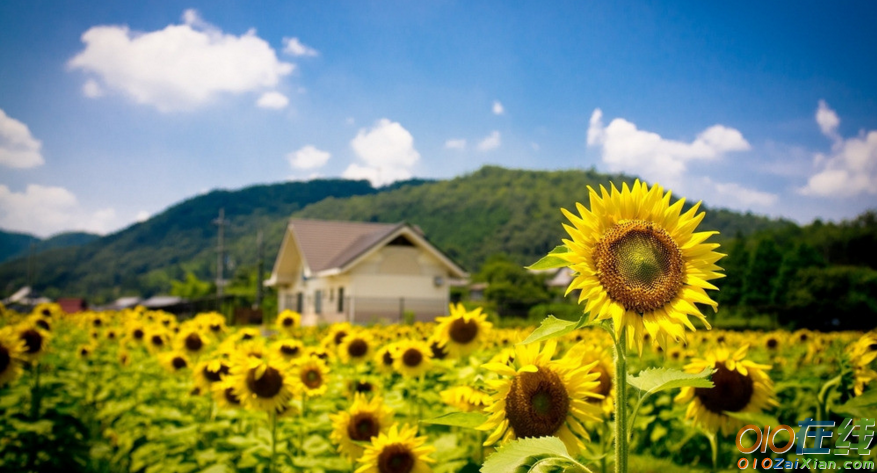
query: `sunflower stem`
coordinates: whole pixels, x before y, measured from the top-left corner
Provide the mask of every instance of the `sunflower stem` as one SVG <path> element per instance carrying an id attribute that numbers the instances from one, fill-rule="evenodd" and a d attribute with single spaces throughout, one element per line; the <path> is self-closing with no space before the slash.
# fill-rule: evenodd
<path id="1" fill-rule="evenodd" d="M 301 415 L 299 427 L 299 449 L 298 453 L 300 457 L 304 457 L 304 429 L 306 410 L 306 403 L 307 395 L 303 392 L 302 397 Z"/>
<path id="2" fill-rule="evenodd" d="M 628 440 L 627 431 L 628 427 L 627 410 L 627 375 L 625 345 L 626 339 L 625 329 L 622 327 L 615 340 L 615 385 L 616 389 L 615 410 L 615 473 L 627 473 L 628 469 Z"/>
<path id="3" fill-rule="evenodd" d="M 276 452 L 276 435 L 277 415 L 276 410 L 272 410 L 270 414 L 272 447 L 271 454 L 269 464 L 269 472 L 272 473 L 274 472 L 274 463 Z"/>
<path id="4" fill-rule="evenodd" d="M 719 449 L 718 444 L 718 435 L 714 434 L 708 434 L 707 436 L 710 442 L 712 457 L 713 470 L 718 470 L 718 453 Z"/>

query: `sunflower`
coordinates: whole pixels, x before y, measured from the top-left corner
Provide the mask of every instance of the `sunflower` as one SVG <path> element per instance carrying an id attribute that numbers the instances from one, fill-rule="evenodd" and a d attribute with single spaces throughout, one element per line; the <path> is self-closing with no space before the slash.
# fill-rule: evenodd
<path id="1" fill-rule="evenodd" d="M 361 465 L 354 473 L 431 473 L 432 471 L 428 464 L 436 461 L 428 456 L 435 451 L 434 447 L 425 445 L 427 438 L 423 436 L 418 437 L 416 427 L 410 427 L 406 425 L 400 428 L 395 423 L 387 433 L 381 433 L 377 436 L 372 438 L 371 444 L 367 445 L 359 461 Z"/>
<path id="2" fill-rule="evenodd" d="M 161 353 L 158 355 L 159 363 L 172 373 L 177 373 L 190 367 L 190 362 L 185 354 L 179 351 L 170 351 L 172 352 Z"/>
<path id="3" fill-rule="evenodd" d="M 253 410 L 269 412 L 276 411 L 289 402 L 293 395 L 295 385 L 287 363 L 278 356 L 274 355 L 268 355 L 260 359 L 240 354 L 231 364 L 230 372 L 228 376 L 229 384 L 233 387 L 235 396 L 239 398 L 244 407 Z"/>
<path id="4" fill-rule="evenodd" d="M 138 322 L 132 322 L 127 326 L 126 332 L 128 340 L 136 344 L 143 344 L 146 337 L 146 329 L 142 323 Z"/>
<path id="5" fill-rule="evenodd" d="M 484 411 L 489 414 L 488 420 L 476 429 L 492 432 L 484 443 L 486 447 L 497 442 L 521 438 L 551 436 L 558 437 L 574 456 L 585 446 L 579 437 L 590 438 L 581 422 L 591 421 L 600 422 L 601 408 L 588 400 L 603 398 L 597 391 L 599 384 L 599 373 L 592 371 L 598 362 L 585 365 L 571 359 L 552 360 L 556 347 L 556 340 L 549 340 L 540 353 L 538 343 L 517 346 L 515 360 L 509 364 L 487 364 L 483 367 L 502 376 L 500 380 L 488 380 L 487 384 L 497 391 L 492 397 L 491 403 Z"/>
<path id="6" fill-rule="evenodd" d="M 450 316 L 435 318 L 438 325 L 435 330 L 436 340 L 441 348 L 447 351 L 451 357 L 460 357 L 468 355 L 480 346 L 486 340 L 492 324 L 486 321 L 487 314 L 482 313 L 480 307 L 468 312 L 462 304 L 450 304 Z"/>
<path id="7" fill-rule="evenodd" d="M 368 378 L 356 378 L 348 381 L 346 386 L 350 397 L 359 394 L 370 396 L 380 393 L 380 384 L 376 379 Z"/>
<path id="8" fill-rule="evenodd" d="M 149 352 L 153 354 L 159 353 L 169 348 L 170 341 L 169 336 L 166 330 L 159 326 L 154 326 L 149 330 L 147 331 L 144 338 L 146 346 Z"/>
<path id="9" fill-rule="evenodd" d="M 353 329 L 350 323 L 339 323 L 331 325 L 327 334 L 320 343 L 328 349 L 333 350 L 341 345 L 344 339 Z"/>
<path id="10" fill-rule="evenodd" d="M 697 358 L 683 368 L 689 373 L 699 373 L 708 368 L 716 370 L 711 379 L 714 384 L 714 388 L 703 388 L 683 387 L 676 399 L 678 403 L 688 403 L 686 418 L 690 418 L 698 425 L 710 432 L 720 432 L 726 435 L 734 433 L 747 422 L 728 416 L 726 412 L 760 413 L 768 407 L 779 405 L 774 397 L 773 383 L 766 373 L 771 367 L 767 365 L 758 364 L 746 359 L 749 346 L 745 345 L 732 353 L 727 348 L 719 348 L 707 354 L 705 359 Z"/>
<path id="11" fill-rule="evenodd" d="M 214 384 L 222 381 L 225 376 L 229 374 L 230 368 L 226 360 L 219 359 L 215 359 L 210 361 L 202 361 L 195 366 L 194 370 L 195 385 L 205 391 L 212 388 Z"/>
<path id="12" fill-rule="evenodd" d="M 233 383 L 230 379 L 224 379 L 223 381 L 212 383 L 211 390 L 214 400 L 220 408 L 229 409 L 234 409 L 242 407 L 241 398 L 235 393 L 235 389 Z"/>
<path id="13" fill-rule="evenodd" d="M 395 344 L 391 343 L 384 346 L 377 350 L 374 356 L 374 362 L 379 372 L 386 374 L 390 374 L 394 372 L 394 358 Z"/>
<path id="14" fill-rule="evenodd" d="M 201 334 L 199 330 L 193 326 L 191 326 L 181 330 L 174 338 L 174 348 L 179 351 L 184 352 L 190 356 L 197 357 L 206 351 L 206 348 L 209 343 L 207 338 Z"/>
<path id="15" fill-rule="evenodd" d="M 327 389 L 327 375 L 329 369 L 325 363 L 318 358 L 310 357 L 298 362 L 294 372 L 295 379 L 298 379 L 297 386 L 300 391 L 302 396 L 311 397 L 317 397 L 323 395 Z"/>
<path id="16" fill-rule="evenodd" d="M 392 421 L 392 412 L 385 408 L 382 401 L 379 397 L 373 397 L 370 402 L 365 395 L 357 393 L 354 397 L 354 401 L 349 410 L 329 416 L 332 421 L 333 429 L 330 435 L 330 440 L 338 446 L 338 452 L 347 456 L 354 462 L 362 455 L 364 448 L 357 442 L 369 442 L 374 437 L 388 430 Z"/>
<path id="17" fill-rule="evenodd" d="M 612 354 L 605 348 L 597 345 L 580 342 L 570 348 L 564 356 L 572 366 L 585 365 L 592 366 L 588 373 L 596 373 L 600 376 L 597 379 L 598 384 L 595 391 L 603 397 L 602 399 L 593 397 L 586 399 L 587 402 L 599 405 L 607 416 L 614 412 L 614 405 L 615 389 L 613 376 L 614 366 Z"/>
<path id="18" fill-rule="evenodd" d="M 90 358 L 96 347 L 92 344 L 81 344 L 77 349 L 76 353 L 77 357 L 82 360 L 86 360 Z"/>
<path id="19" fill-rule="evenodd" d="M 276 321 L 276 325 L 278 330 L 284 333 L 288 336 L 290 336 L 294 333 L 295 329 L 301 326 L 301 315 L 297 312 L 287 309 L 278 314 Z"/>
<path id="20" fill-rule="evenodd" d="M 847 347 L 846 352 L 848 362 L 852 369 L 853 375 L 853 389 L 856 396 L 862 395 L 865 389 L 873 380 L 877 379 L 877 372 L 869 367 L 877 357 L 877 335 L 871 334 L 866 334 L 857 341 Z"/>
<path id="21" fill-rule="evenodd" d="M 439 392 L 442 402 L 463 412 L 482 412 L 490 404 L 491 396 L 483 392 L 468 386 L 457 386 Z"/>
<path id="22" fill-rule="evenodd" d="M 578 216 L 565 209 L 561 210 L 573 225 L 563 225 L 571 239 L 563 239 L 566 252 L 554 254 L 576 273 L 566 292 L 580 289 L 579 302 L 586 302 L 585 311 L 590 313 L 592 320 L 612 320 L 619 338 L 626 328 L 628 336 L 640 349 L 646 332 L 664 346 L 668 337 L 678 340 L 685 338 L 685 327 L 696 330 L 688 316 L 699 318 L 708 329 L 709 324 L 695 303 L 708 305 L 717 310 L 717 304 L 704 291 L 717 289 L 710 281 L 724 276 L 716 262 L 725 255 L 713 251 L 720 245 L 704 242 L 717 232 L 692 233 L 706 214 L 698 212 L 700 202 L 681 215 L 684 198 L 670 206 L 670 194 L 657 184 L 651 188 L 637 180 L 630 189 L 625 182 L 620 193 L 613 184 L 610 192 L 601 186 L 601 196 L 589 186 L 590 210 L 577 202 Z"/>
<path id="23" fill-rule="evenodd" d="M 43 330 L 37 326 L 29 323 L 23 323 L 18 326 L 17 333 L 18 337 L 24 344 L 25 349 L 22 357 L 28 361 L 32 361 L 38 358 L 47 351 L 47 349 L 50 337 L 49 333 Z"/>
<path id="24" fill-rule="evenodd" d="M 287 339 L 281 340 L 275 342 L 271 345 L 272 349 L 286 360 L 291 361 L 302 356 L 304 352 L 304 347 L 301 341 L 293 339 Z"/>
<path id="25" fill-rule="evenodd" d="M 0 388 L 16 379 L 22 374 L 21 362 L 27 349 L 24 339 L 19 337 L 10 329 L 7 327 L 0 330 Z"/>
<path id="26" fill-rule="evenodd" d="M 431 351 L 428 345 L 424 342 L 412 340 L 405 340 L 395 344 L 393 365 L 394 369 L 404 377 L 409 378 L 419 377 L 427 373 L 432 365 L 431 356 Z"/>
<path id="27" fill-rule="evenodd" d="M 367 330 L 360 330 L 350 333 L 344 337 L 342 342 L 338 348 L 338 355 L 342 362 L 347 363 L 353 363 L 358 364 L 367 361 L 373 353 L 375 344 L 373 338 Z"/>

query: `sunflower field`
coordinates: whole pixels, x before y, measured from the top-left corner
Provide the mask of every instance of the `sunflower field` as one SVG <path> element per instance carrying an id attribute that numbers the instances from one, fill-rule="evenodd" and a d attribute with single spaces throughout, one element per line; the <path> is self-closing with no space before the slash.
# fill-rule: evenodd
<path id="1" fill-rule="evenodd" d="M 832 449 L 814 464 L 793 448 L 780 455 L 788 468 L 835 471 L 825 460 L 875 462 L 877 449 L 872 447 L 877 406 L 876 371 L 877 333 L 789 331 L 756 332 L 711 330 L 705 308 L 717 308 L 708 292 L 721 277 L 719 245 L 706 242 L 713 232 L 694 232 L 703 215 L 695 207 L 683 215 L 664 190 L 637 182 L 632 188 L 590 190 L 590 208 L 578 204 L 576 214 L 566 211 L 568 238 L 532 268 L 569 267 L 577 274 L 568 292 L 576 291 L 583 307 L 581 319 L 569 321 L 548 316 L 538 327 L 513 327 L 473 306 L 451 305 L 449 315 L 430 323 L 363 326 L 343 324 L 303 328 L 300 313 L 282 311 L 270 326 L 228 326 L 222 313 L 201 313 L 185 321 L 166 313 L 137 308 L 120 311 L 65 314 L 54 303 L 37 306 L 28 314 L 0 308 L 0 470 L 50 472 L 348 472 L 365 473 L 486 472 L 672 472 L 771 469 L 764 461 L 778 456 L 763 449 L 742 453 L 740 428 L 777 429 L 770 440 L 784 446 L 802 421 L 831 422 L 840 432 L 829 439 L 804 431 L 799 447 Z"/>

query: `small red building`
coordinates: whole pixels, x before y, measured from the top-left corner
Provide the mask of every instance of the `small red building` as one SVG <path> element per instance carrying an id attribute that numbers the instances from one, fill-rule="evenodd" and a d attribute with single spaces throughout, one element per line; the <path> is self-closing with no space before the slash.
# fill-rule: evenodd
<path id="1" fill-rule="evenodd" d="M 65 313 L 72 314 L 83 311 L 87 310 L 87 304 L 84 298 L 59 298 L 57 302 Z"/>

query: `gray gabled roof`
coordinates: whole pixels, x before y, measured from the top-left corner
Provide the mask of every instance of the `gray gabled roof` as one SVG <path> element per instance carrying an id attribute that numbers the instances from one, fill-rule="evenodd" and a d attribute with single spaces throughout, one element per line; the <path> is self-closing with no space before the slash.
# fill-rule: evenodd
<path id="1" fill-rule="evenodd" d="M 347 222 L 293 219 L 290 223 L 290 229 L 294 232 L 296 240 L 307 264 L 311 271 L 315 273 L 328 269 L 342 267 L 366 251 L 406 223 L 391 224 L 358 222 Z"/>

